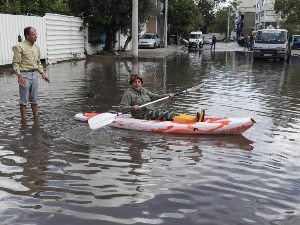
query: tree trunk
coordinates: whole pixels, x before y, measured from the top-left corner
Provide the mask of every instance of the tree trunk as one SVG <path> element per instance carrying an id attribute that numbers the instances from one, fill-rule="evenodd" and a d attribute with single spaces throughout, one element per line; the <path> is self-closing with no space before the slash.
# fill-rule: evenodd
<path id="1" fill-rule="evenodd" d="M 106 41 L 104 50 L 107 51 L 112 51 L 113 49 L 114 36 L 112 32 L 113 31 L 108 30 L 110 31 L 106 31 Z"/>
<path id="2" fill-rule="evenodd" d="M 128 45 L 132 38 L 131 37 L 131 36 L 132 35 L 128 36 L 126 40 L 123 48 L 122 51 L 126 51 Z"/>

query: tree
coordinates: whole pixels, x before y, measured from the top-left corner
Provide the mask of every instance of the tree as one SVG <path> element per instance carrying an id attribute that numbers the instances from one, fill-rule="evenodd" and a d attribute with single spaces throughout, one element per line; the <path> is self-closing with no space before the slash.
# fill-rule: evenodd
<path id="1" fill-rule="evenodd" d="M 5 0 L 0 0 L 0 13 L 13 14 L 17 14 L 21 13 L 21 5 L 19 0 L 9 0 L 11 1 Z"/>
<path id="2" fill-rule="evenodd" d="M 214 14 L 215 2 L 211 0 L 199 0 L 197 5 L 200 12 L 204 20 L 203 28 L 202 29 L 203 33 L 207 33 L 208 28 L 211 24 L 214 18 Z"/>
<path id="3" fill-rule="evenodd" d="M 274 6 L 275 11 L 278 15 L 279 13 L 284 20 L 285 18 L 285 22 L 283 26 L 283 27 L 287 28 L 290 32 L 291 33 L 299 33 L 300 31 L 300 13 L 299 0 L 276 0 Z"/>
<path id="4" fill-rule="evenodd" d="M 89 28 L 95 30 L 100 33 L 103 32 L 106 34 L 105 50 L 109 51 L 113 50 L 116 42 L 116 33 L 120 30 L 122 34 L 127 35 L 131 38 L 130 34 L 132 22 L 132 0 L 88 0 L 84 1 L 80 0 L 69 0 L 70 5 L 74 11 L 78 13 L 84 20 L 84 24 L 88 24 Z M 148 18 L 151 13 L 155 12 L 156 6 L 153 1 L 145 0 L 139 0 L 139 23 L 144 23 Z"/>
<path id="5" fill-rule="evenodd" d="M 13 15 L 22 14 L 28 14 L 32 15 L 43 16 L 47 13 L 54 13 L 65 14 L 67 15 L 71 13 L 70 10 L 67 0 L 38 0 L 40 1 L 32 0 L 0 0 L 0 12 L 2 13 L 15 14 Z"/>
<path id="6" fill-rule="evenodd" d="M 204 23 L 203 18 L 193 0 L 171 0 L 173 1 L 169 1 L 168 16 L 168 23 L 169 21 L 171 31 L 180 35 L 185 36 L 189 34 L 192 30 L 200 30 Z"/>
<path id="7" fill-rule="evenodd" d="M 228 15 L 229 11 L 228 7 L 218 10 L 215 14 L 215 18 L 214 19 L 211 27 L 209 27 L 208 31 L 212 33 L 227 33 L 228 25 Z M 229 16 L 229 26 L 230 24 L 229 30 L 231 30 L 233 29 L 234 15 L 231 9 L 230 13 L 231 12 Z"/>

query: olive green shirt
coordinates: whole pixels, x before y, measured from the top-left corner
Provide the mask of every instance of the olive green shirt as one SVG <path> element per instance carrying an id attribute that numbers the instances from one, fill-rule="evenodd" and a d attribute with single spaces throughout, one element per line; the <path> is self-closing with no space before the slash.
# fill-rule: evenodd
<path id="1" fill-rule="evenodd" d="M 120 104 L 120 108 L 122 112 L 126 111 L 130 112 L 130 111 L 134 105 L 138 105 L 140 106 L 146 103 L 156 100 L 160 98 L 166 97 L 166 95 L 162 95 L 154 94 L 148 90 L 144 88 L 143 88 L 138 92 L 133 89 L 130 86 L 124 93 Z M 133 117 L 135 117 L 141 114 L 143 114 L 148 110 L 155 110 L 155 105 L 151 104 L 144 107 L 140 109 L 142 110 L 132 110 L 131 113 Z"/>
<path id="2" fill-rule="evenodd" d="M 24 40 L 24 41 L 12 47 L 12 51 L 14 52 L 13 61 L 13 68 L 15 72 L 17 75 L 21 73 L 21 71 L 27 71 L 33 69 L 37 69 L 41 74 L 43 71 L 43 67 L 40 60 L 40 49 L 37 44 L 34 43 L 33 45 L 26 40 Z"/>

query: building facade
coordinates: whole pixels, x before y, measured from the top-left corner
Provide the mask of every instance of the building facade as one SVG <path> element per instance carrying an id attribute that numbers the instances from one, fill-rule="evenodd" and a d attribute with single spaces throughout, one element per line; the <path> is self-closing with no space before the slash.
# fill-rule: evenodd
<path id="1" fill-rule="evenodd" d="M 274 8 L 275 0 L 256 0 L 255 9 L 255 21 L 256 29 L 260 29 L 269 27 L 271 26 L 275 28 L 280 28 L 280 24 L 283 22 L 280 15 L 276 14 L 274 10 Z"/>
<path id="2" fill-rule="evenodd" d="M 238 42 L 242 37 L 252 34 L 251 33 L 255 28 L 255 4 L 257 0 L 240 0 L 238 6 L 237 5 L 236 18 L 236 38 Z"/>
<path id="3" fill-rule="evenodd" d="M 279 15 L 275 13 L 274 8 L 275 0 L 239 0 L 239 3 L 237 7 L 236 18 L 236 35 L 238 40 L 247 35 L 250 35 L 253 30 L 261 29 L 270 27 L 279 28 L 283 21 Z"/>

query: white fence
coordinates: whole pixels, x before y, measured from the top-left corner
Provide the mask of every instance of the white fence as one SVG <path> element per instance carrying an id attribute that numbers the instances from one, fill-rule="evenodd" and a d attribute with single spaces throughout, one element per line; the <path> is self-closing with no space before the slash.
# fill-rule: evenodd
<path id="1" fill-rule="evenodd" d="M 18 43 L 18 35 L 20 35 L 24 41 L 24 36 L 23 31 L 25 27 L 30 26 L 34 27 L 37 31 L 37 43 L 41 49 L 41 59 L 44 59 L 48 63 L 54 63 L 58 61 L 68 60 L 74 58 L 85 58 L 85 30 L 81 31 L 79 30 L 82 25 L 82 21 L 80 18 L 55 14 L 47 14 L 43 17 L 29 16 L 18 15 L 0 14 L 0 27 L 2 28 L 0 34 L 0 65 L 12 64 L 13 55 L 12 46 Z"/>
<path id="2" fill-rule="evenodd" d="M 82 19 L 77 17 L 67 16 L 55 14 L 45 14 L 46 29 L 47 49 L 47 63 L 55 63 L 58 61 L 68 60 L 74 58 L 85 58 L 85 53 L 84 55 L 85 47 L 85 29 L 82 30 L 80 29 L 83 23 Z"/>
<path id="3" fill-rule="evenodd" d="M 12 47 L 18 43 L 18 35 L 24 37 L 23 31 L 25 27 L 31 26 L 36 28 L 38 37 L 37 42 L 41 49 L 41 58 L 46 59 L 46 41 L 45 34 L 46 36 L 45 20 L 43 17 L 39 17 L 27 16 L 18 15 L 0 14 L 0 25 L 1 29 L 0 36 L 0 65 L 11 64 L 13 56 Z"/>
<path id="4" fill-rule="evenodd" d="M 37 32 L 37 43 L 41 49 L 41 59 L 43 59 L 49 64 L 76 58 L 76 59 L 85 58 L 85 53 L 92 55 L 102 50 L 102 45 L 97 46 L 93 46 L 87 43 L 88 37 L 88 33 L 87 29 L 81 29 L 83 22 L 81 18 L 56 14 L 47 14 L 43 17 L 29 16 L 18 15 L 0 14 L 0 25 L 1 29 L 0 36 L 0 65 L 11 64 L 13 56 L 12 47 L 13 46 L 18 43 L 18 35 L 22 36 L 22 40 L 24 40 L 24 36 L 23 31 L 25 27 L 31 26 L 35 28 Z M 126 37 L 118 33 L 117 38 L 117 50 L 120 50 L 126 41 Z M 130 42 L 127 49 L 131 49 L 131 42 Z"/>

